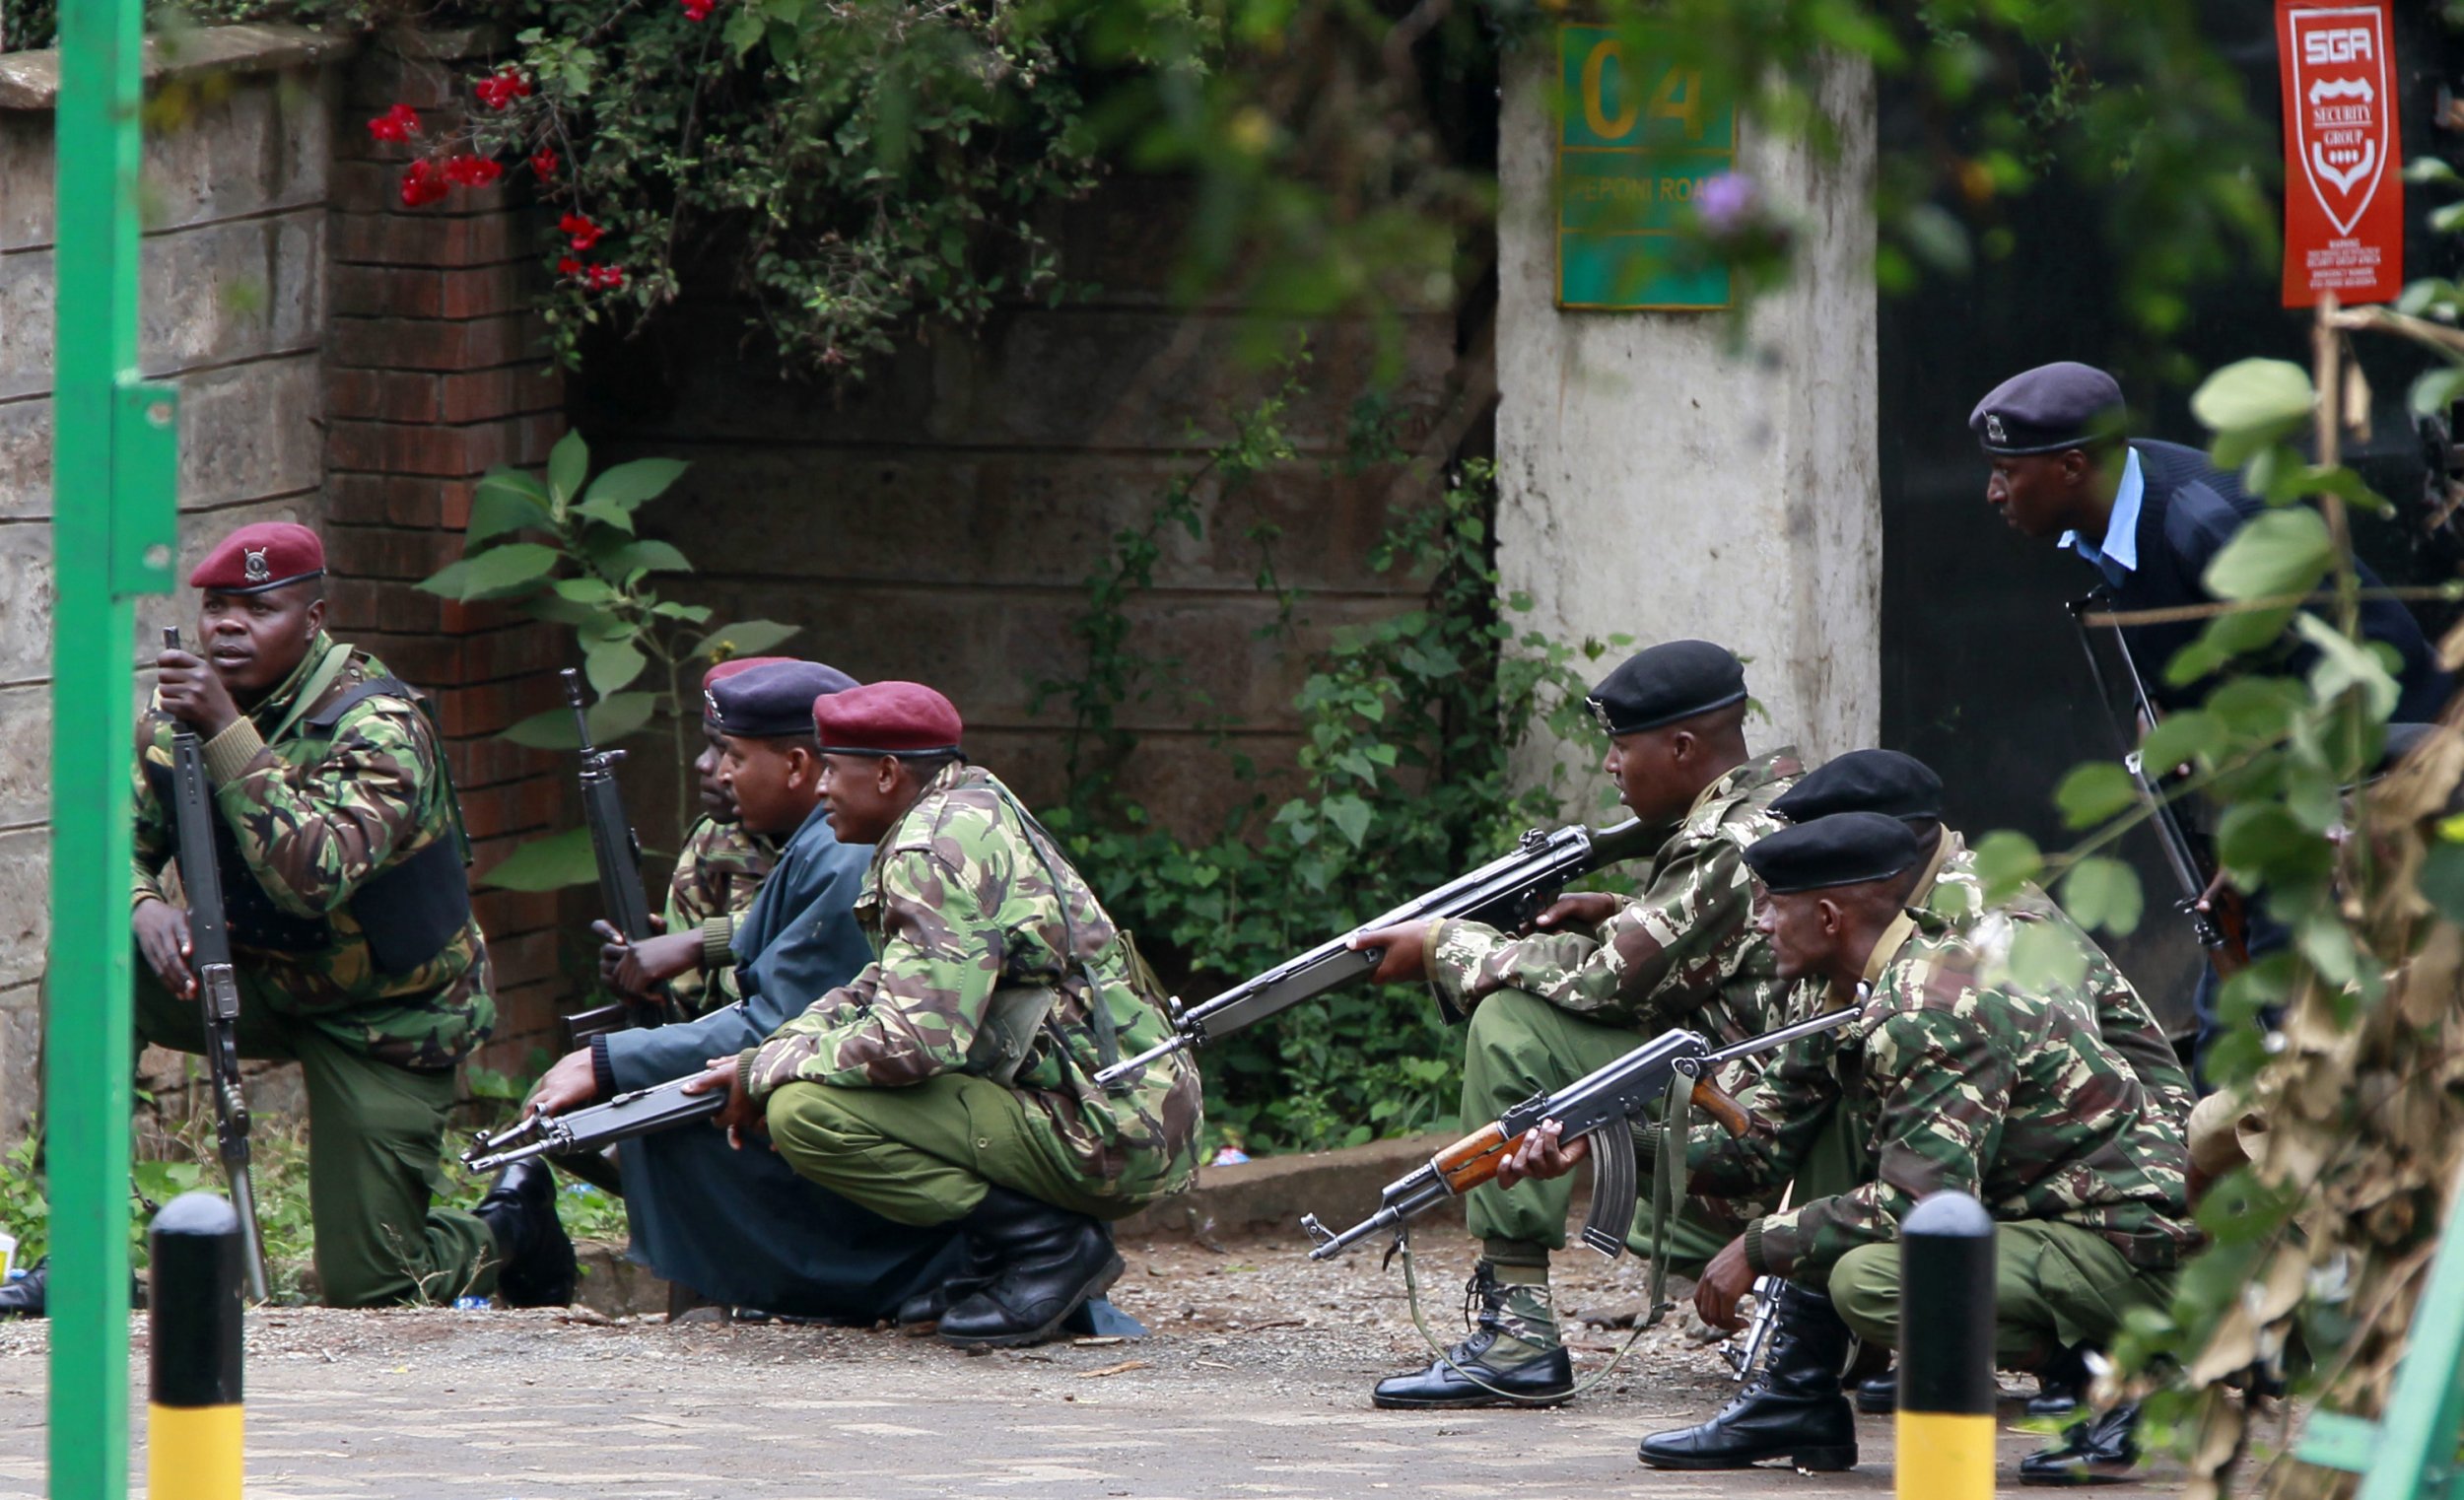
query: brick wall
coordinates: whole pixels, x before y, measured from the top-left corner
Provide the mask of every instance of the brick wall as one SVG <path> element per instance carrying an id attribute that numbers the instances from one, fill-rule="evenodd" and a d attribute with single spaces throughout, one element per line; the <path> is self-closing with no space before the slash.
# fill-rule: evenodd
<path id="1" fill-rule="evenodd" d="M 437 694 L 478 873 L 502 858 L 523 837 L 571 822 L 562 765 L 493 736 L 517 718 L 558 702 L 553 669 L 564 664 L 562 637 L 492 606 L 458 606 L 410 586 L 457 556 L 477 479 L 496 465 L 539 466 L 563 429 L 563 381 L 547 362 L 532 300 L 535 221 L 519 188 L 458 189 L 441 204 L 403 209 L 397 185 L 415 147 L 374 141 L 362 123 L 399 102 L 415 106 L 432 133 L 448 129 L 469 98 L 466 81 L 489 37 L 464 32 L 395 37 L 367 48 L 343 78 L 329 224 L 331 317 L 324 346 L 326 532 L 337 579 L 331 595 L 334 630 L 377 651 L 395 671 Z M 558 898 L 474 888 L 476 908 L 489 941 L 502 1019 L 488 1060 L 511 1067 L 548 1034 L 560 994 Z"/>

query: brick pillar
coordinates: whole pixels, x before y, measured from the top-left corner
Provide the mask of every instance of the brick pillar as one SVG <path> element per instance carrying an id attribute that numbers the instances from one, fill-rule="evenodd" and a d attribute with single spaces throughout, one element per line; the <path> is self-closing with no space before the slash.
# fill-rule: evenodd
<path id="1" fill-rule="evenodd" d="M 543 321 L 531 310 L 537 274 L 535 211 L 525 185 L 511 181 L 412 210 L 400 205 L 399 177 L 418 148 L 373 140 L 364 122 L 399 102 L 417 108 L 431 137 L 455 124 L 493 37 L 483 31 L 395 34 L 368 48 L 346 74 L 331 201 L 331 327 L 326 352 L 326 531 L 335 580 L 328 597 L 335 633 L 376 650 L 395 672 L 437 695 L 479 874 L 528 837 L 573 823 L 565 764 L 494 737 L 518 717 L 561 702 L 553 674 L 568 649 L 562 634 L 494 606 L 461 606 L 413 589 L 413 582 L 457 557 L 478 478 L 495 466 L 539 467 L 565 427 L 563 379 L 547 358 Z M 518 1068 L 533 1043 L 547 1043 L 565 985 L 559 974 L 557 898 L 473 889 L 492 957 L 501 1020 L 490 1062 Z"/>

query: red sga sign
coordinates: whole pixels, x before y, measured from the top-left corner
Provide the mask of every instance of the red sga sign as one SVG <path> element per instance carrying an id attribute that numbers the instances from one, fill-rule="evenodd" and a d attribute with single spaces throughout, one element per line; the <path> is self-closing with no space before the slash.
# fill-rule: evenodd
<path id="1" fill-rule="evenodd" d="M 2387 0 L 2322 5 L 2313 0 L 2278 0 L 2278 38 L 2284 91 L 2285 207 L 2284 306 L 2312 306 L 2329 291 L 2346 304 L 2385 302 L 2395 299 L 2402 286 L 2403 195 L 2392 41 Z"/>

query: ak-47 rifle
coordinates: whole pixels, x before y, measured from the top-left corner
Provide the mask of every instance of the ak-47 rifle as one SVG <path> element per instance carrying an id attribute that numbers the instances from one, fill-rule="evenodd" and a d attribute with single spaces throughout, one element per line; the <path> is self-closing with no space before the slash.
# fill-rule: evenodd
<path id="1" fill-rule="evenodd" d="M 2088 632 L 2088 614 L 2095 606 L 2112 602 L 2102 589 L 2071 602 L 2069 607 L 2099 702 L 2120 745 L 2123 765 L 2141 800 L 2181 896 L 2174 908 L 2190 920 L 2195 935 L 2220 981 L 2229 979 L 2248 966 L 2247 914 L 2240 894 L 2221 884 L 2209 895 L 2216 871 L 2201 846 L 2189 837 L 2176 811 L 2157 784 L 2164 772 L 2150 776 L 2138 743 L 2112 714 L 2112 701 L 2098 654 Z M 2161 721 L 2118 624 L 2109 624 L 2138 716 L 2149 730 Z"/>
<path id="2" fill-rule="evenodd" d="M 1776 1324 L 1779 1288 L 1782 1278 L 1765 1274 L 1755 1277 L 1751 1290 L 1755 1307 L 1741 1337 L 1725 1347 L 1725 1354 L 1732 1367 L 1734 1379 L 1742 1384 L 1750 1380 L 1760 1365 Z M 1794 1188 L 1793 1182 L 1783 1193 L 1775 1211 L 1783 1214 L 1788 1210 Z"/>
<path id="3" fill-rule="evenodd" d="M 269 1299 L 268 1278 L 252 1188 L 249 1116 L 242 1089 L 237 1035 L 240 1006 L 216 851 L 213 796 L 202 756 L 202 739 L 194 729 L 179 723 L 172 732 L 173 811 L 181 885 L 186 896 L 191 971 L 196 986 L 211 1093 L 215 1104 L 218 1151 L 240 1228 L 246 1288 L 250 1299 L 261 1304 Z M 166 648 L 180 649 L 179 631 L 171 627 L 163 632 Z"/>
<path id="4" fill-rule="evenodd" d="M 640 845 L 625 809 L 615 769 L 627 753 L 621 749 L 599 749 L 592 744 L 580 673 L 568 668 L 561 675 L 576 721 L 579 749 L 579 782 L 606 920 L 631 943 L 654 934 L 641 869 Z M 592 1036 L 637 1024 L 657 1025 L 665 1018 L 663 996 L 640 1002 L 623 1000 L 577 1013 L 566 1019 L 575 1046 L 585 1045 Z"/>
<path id="5" fill-rule="evenodd" d="M 1655 832 L 1630 819 L 1602 831 L 1580 826 L 1524 833 L 1515 851 L 1190 1008 L 1174 1006 L 1172 1038 L 1096 1073 L 1095 1081 L 1106 1088 L 1154 1061 L 1212 1042 L 1363 978 L 1378 966 L 1384 950 L 1347 948 L 1351 935 L 1419 920 L 1459 917 L 1510 929 L 1525 925 L 1548 907 L 1571 880 L 1650 850 Z"/>
<path id="6" fill-rule="evenodd" d="M 1439 1151 L 1430 1161 L 1383 1190 L 1381 1207 L 1373 1215 L 1339 1234 L 1327 1230 L 1314 1215 L 1305 1215 L 1301 1226 L 1317 1243 L 1309 1258 L 1323 1261 L 1383 1230 L 1403 1228 L 1410 1219 L 1490 1181 L 1524 1136 L 1546 1121 L 1560 1122 L 1562 1142 L 1589 1137 L 1594 1168 L 1592 1201 L 1582 1240 L 1611 1258 L 1622 1254 L 1635 1214 L 1639 1180 L 1633 1135 L 1627 1125 L 1656 1101 L 1670 1097 L 1675 1079 L 1691 1079 L 1695 1103 L 1705 1103 L 1706 1092 L 1725 1102 L 1733 1117 L 1715 1110 L 1732 1133 L 1744 1133 L 1748 1117 L 1707 1081 L 1719 1065 L 1832 1030 L 1857 1018 L 1860 1011 L 1851 1005 L 1714 1051 L 1704 1037 L 1689 1031 L 1670 1031 L 1560 1090 L 1533 1095 L 1490 1124 Z"/>
<path id="7" fill-rule="evenodd" d="M 724 1089 L 690 1095 L 682 1090 L 689 1077 L 618 1095 L 604 1102 L 555 1117 L 534 1111 L 504 1131 L 477 1133 L 461 1159 L 474 1172 L 491 1172 L 518 1161 L 541 1155 L 567 1157 L 598 1152 L 615 1143 L 678 1126 L 718 1113 L 730 1097 Z"/>

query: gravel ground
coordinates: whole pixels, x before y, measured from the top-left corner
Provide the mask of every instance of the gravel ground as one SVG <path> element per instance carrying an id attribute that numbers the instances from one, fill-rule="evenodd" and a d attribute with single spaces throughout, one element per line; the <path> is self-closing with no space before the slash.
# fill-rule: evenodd
<path id="1" fill-rule="evenodd" d="M 683 1324 L 575 1312 L 257 1310 L 247 1315 L 249 1495 L 255 1500 L 302 1496 L 756 1495 L 1311 1496 L 1394 1488 L 1436 1494 L 1598 1495 L 1605 1485 L 1643 1496 L 1778 1493 L 1810 1499 L 1889 1491 L 1889 1421 L 1862 1422 L 1863 1466 L 1851 1474 L 1794 1477 L 1777 1468 L 1725 1475 L 1657 1474 L 1634 1464 L 1631 1445 L 1642 1433 L 1700 1419 L 1732 1389 L 1718 1349 L 1689 1338 L 1682 1314 L 1648 1331 L 1601 1390 L 1555 1412 L 1386 1413 L 1369 1408 L 1365 1390 L 1376 1378 L 1429 1358 L 1406 1314 L 1400 1271 L 1382 1272 L 1373 1252 L 1313 1265 L 1295 1238 L 1204 1245 L 1175 1240 L 1125 1244 L 1129 1268 L 1114 1299 L 1155 1330 L 1142 1341 L 1092 1340 L 973 1356 L 884 1330 L 766 1324 Z M 1560 1303 L 1579 1311 L 1634 1306 L 1644 1294 L 1643 1267 L 1580 1252 L 1564 1257 Z M 1420 1262 L 1430 1328 L 1450 1338 L 1474 1246 L 1458 1232 L 1428 1236 Z M 0 1324 L 0 1396 L 19 1413 L 38 1414 L 47 1328 Z M 41 1494 L 42 1427 L 23 1419 L 0 1438 L 0 1500 Z M 1598 1370 L 1626 1333 L 1585 1326 L 1573 1337 L 1582 1369 Z M 2006 1433 L 2003 1479 L 2037 1438 Z M 137 1371 L 143 1370 L 144 1316 L 133 1314 Z"/>

